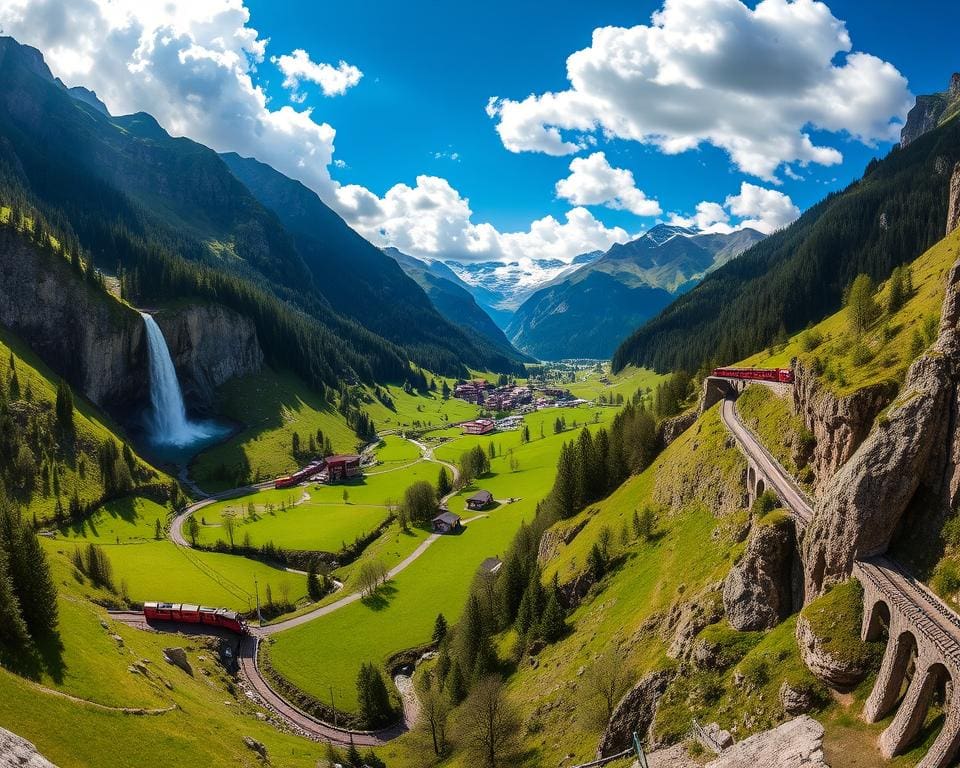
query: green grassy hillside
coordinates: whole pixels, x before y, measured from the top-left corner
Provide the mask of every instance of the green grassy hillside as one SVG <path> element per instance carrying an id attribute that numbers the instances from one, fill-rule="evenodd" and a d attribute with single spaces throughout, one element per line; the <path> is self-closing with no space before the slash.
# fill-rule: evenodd
<path id="1" fill-rule="evenodd" d="M 960 229 L 937 243 L 910 264 L 914 292 L 896 312 L 883 311 L 869 326 L 861 341 L 867 355 L 858 346 L 850 330 L 847 314 L 841 309 L 780 345 L 774 346 L 743 360 L 739 365 L 766 367 L 788 367 L 792 358 L 796 357 L 815 370 L 821 371 L 823 380 L 839 395 L 845 395 L 864 387 L 887 382 L 901 383 L 908 365 L 935 335 L 948 272 L 960 254 Z M 876 299 L 882 310 L 888 305 L 890 284 L 888 280 L 878 286 Z M 917 336 L 923 343 L 919 350 L 915 345 Z"/>

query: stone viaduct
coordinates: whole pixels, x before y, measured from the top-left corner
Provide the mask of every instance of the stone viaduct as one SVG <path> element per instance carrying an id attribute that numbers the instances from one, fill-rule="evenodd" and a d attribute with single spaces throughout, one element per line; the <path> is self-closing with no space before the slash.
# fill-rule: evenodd
<path id="1" fill-rule="evenodd" d="M 879 748 L 883 757 L 890 758 L 908 750 L 920 735 L 931 706 L 939 705 L 945 713 L 941 731 L 916 768 L 949 768 L 960 753 L 960 701 L 953 696 L 960 678 L 960 618 L 925 586 L 912 577 L 898 564 L 882 555 L 854 562 L 852 574 L 864 587 L 864 607 L 861 634 L 863 640 L 878 640 L 887 637 L 886 648 L 876 682 L 860 716 L 868 723 L 878 722 L 893 714 L 893 719 L 879 738 Z M 813 515 L 813 504 L 797 487 L 787 473 L 741 421 L 734 406 L 734 399 L 748 382 L 709 377 L 704 386 L 703 410 L 722 399 L 722 419 L 736 439 L 747 460 L 747 497 L 750 503 L 766 489 L 773 489 L 796 519 L 799 536 Z"/>

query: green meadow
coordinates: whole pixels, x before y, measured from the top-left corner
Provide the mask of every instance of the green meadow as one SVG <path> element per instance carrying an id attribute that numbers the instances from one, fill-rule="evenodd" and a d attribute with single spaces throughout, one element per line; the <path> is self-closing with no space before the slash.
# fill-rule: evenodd
<path id="1" fill-rule="evenodd" d="M 355 679 L 361 664 L 368 661 L 383 664 L 392 653 L 427 642 L 438 612 L 454 623 L 459 616 L 474 575 L 484 558 L 503 555 L 521 521 L 531 517 L 537 504 L 551 488 L 561 444 L 576 437 L 578 429 L 553 434 L 554 419 L 562 413 L 569 423 L 599 425 L 611 419 L 615 409 L 580 408 L 572 409 L 550 409 L 526 416 L 531 432 L 531 442 L 522 444 L 520 431 L 481 436 L 460 436 L 441 444 L 434 453 L 439 458 L 455 461 L 461 452 L 475 445 L 494 445 L 498 456 L 491 461 L 491 472 L 452 498 L 449 507 L 468 521 L 479 513 L 464 511 L 464 499 L 480 487 L 491 491 L 498 502 L 466 526 L 462 534 L 441 537 L 417 560 L 386 585 L 378 597 L 356 603 L 272 638 L 269 653 L 276 671 L 303 689 L 319 697 L 328 697 L 331 684 L 335 687 L 338 707 L 352 712 L 356 706 Z M 428 467 L 434 476 L 437 464 L 417 464 Z M 411 552 L 416 544 L 408 540 L 404 549 Z M 544 423 L 544 438 L 539 437 L 539 424 Z M 511 498 L 517 499 L 511 503 L 499 503 Z"/>

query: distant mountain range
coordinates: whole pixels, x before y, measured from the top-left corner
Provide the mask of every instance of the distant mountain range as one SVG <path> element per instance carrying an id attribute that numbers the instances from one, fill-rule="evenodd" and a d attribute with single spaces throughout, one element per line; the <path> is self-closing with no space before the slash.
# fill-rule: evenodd
<path id="1" fill-rule="evenodd" d="M 502 329 L 508 326 L 516 309 L 532 294 L 545 284 L 560 277 L 571 273 L 602 255 L 601 250 L 577 256 L 571 263 L 557 259 L 535 259 L 524 262 L 498 262 L 494 261 L 463 263 L 455 261 L 446 262 L 446 266 L 471 293 L 479 304 Z"/>
<path id="2" fill-rule="evenodd" d="M 541 359 L 579 358 L 607 358 L 632 330 L 661 310 L 704 277 L 764 238 L 760 232 L 747 228 L 728 234 L 704 234 L 683 227 L 659 225 L 629 243 L 615 245 L 598 257 L 591 255 L 586 264 L 564 272 L 534 291 L 516 310 L 506 330 L 507 336 L 518 349 Z"/>
<path id="3" fill-rule="evenodd" d="M 447 321 L 463 330 L 478 346 L 489 347 L 510 360 L 532 362 L 532 358 L 521 354 L 511 345 L 503 331 L 495 324 L 488 312 L 479 306 L 471 290 L 451 269 L 441 262 L 428 263 L 403 253 L 397 249 L 391 247 L 384 249 L 385 253 L 396 261 L 408 276 L 422 288 L 437 310 Z"/>

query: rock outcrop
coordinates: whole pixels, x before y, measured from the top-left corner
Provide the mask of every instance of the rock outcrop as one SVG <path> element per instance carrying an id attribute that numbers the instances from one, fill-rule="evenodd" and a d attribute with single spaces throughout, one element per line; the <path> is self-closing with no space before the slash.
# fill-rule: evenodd
<path id="1" fill-rule="evenodd" d="M 808 713 L 812 710 L 816 703 L 816 699 L 812 690 L 808 688 L 794 688 L 785 679 L 779 690 L 778 694 L 781 705 L 785 713 L 790 716 L 795 716 Z"/>
<path id="2" fill-rule="evenodd" d="M 855 660 L 839 658 L 826 650 L 821 638 L 814 632 L 808 619 L 801 613 L 797 618 L 796 637 L 802 660 L 813 675 L 832 688 L 839 690 L 849 690 L 863 680 L 870 671 L 870 667 Z"/>
<path id="3" fill-rule="evenodd" d="M 77 277 L 66 260 L 58 255 L 40 251 L 5 227 L 0 236 L 0 324 L 15 333 L 46 363 L 94 403 L 119 417 L 145 408 L 149 391 L 146 347 L 142 320 L 137 312 L 106 295 L 100 289 Z"/>
<path id="4" fill-rule="evenodd" d="M 756 734 L 732 746 L 715 759 L 707 764 L 707 768 L 814 768 L 829 768 L 823 753 L 824 726 L 806 715 L 787 722 L 773 729 Z"/>
<path id="5" fill-rule="evenodd" d="M 699 414 L 696 409 L 692 409 L 676 416 L 665 419 L 658 425 L 658 442 L 660 450 L 664 450 L 668 446 L 697 420 Z"/>
<path id="6" fill-rule="evenodd" d="M 163 648 L 163 658 L 170 664 L 179 668 L 191 676 L 194 674 L 185 651 L 182 647 Z"/>
<path id="7" fill-rule="evenodd" d="M 791 613 L 793 606 L 793 584 L 798 550 L 793 519 L 785 514 L 774 522 L 756 526 L 743 556 L 730 570 L 724 583 L 723 603 L 728 622 L 739 631 L 771 630 Z"/>
<path id="8" fill-rule="evenodd" d="M 40 754 L 32 743 L 0 727 L 0 768 L 57 768 Z"/>
<path id="9" fill-rule="evenodd" d="M 216 388 L 235 377 L 257 373 L 262 367 L 263 355 L 257 336 L 256 329 L 252 321 L 223 306 L 206 304 L 156 312 L 154 316 L 167 341 L 186 401 L 193 410 L 208 411 L 213 405 Z"/>
<path id="10" fill-rule="evenodd" d="M 950 234 L 960 226 L 960 161 L 954 166 L 949 187 L 948 212 L 946 230 L 946 234 Z"/>
<path id="11" fill-rule="evenodd" d="M 806 464 L 814 471 L 815 483 L 814 491 L 818 494 L 826 488 L 838 470 L 846 463 L 868 435 L 878 414 L 888 405 L 896 394 L 896 384 L 884 383 L 864 388 L 844 397 L 837 397 L 820 378 L 800 361 L 796 361 L 793 366 L 794 377 L 793 398 L 794 411 L 801 417 L 805 426 L 814 436 L 814 448 Z"/>
<path id="12" fill-rule="evenodd" d="M 901 131 L 900 144 L 904 147 L 940 125 L 943 120 L 954 114 L 960 105 L 960 73 L 953 73 L 947 90 L 939 93 L 918 96 L 915 105 L 909 112 L 905 123 Z"/>
<path id="13" fill-rule="evenodd" d="M 676 673 L 672 670 L 662 670 L 645 675 L 618 703 L 602 736 L 597 751 L 597 757 L 601 758 L 622 751 L 631 745 L 634 731 L 642 738 L 648 732 L 655 716 L 658 702 Z"/>
<path id="14" fill-rule="evenodd" d="M 957 331 L 960 320 L 960 260 L 949 272 L 938 337 L 934 345 L 911 365 L 900 394 L 853 456 L 838 472 L 819 501 L 803 541 L 806 599 L 811 600 L 821 593 L 824 587 L 848 577 L 855 559 L 885 551 L 919 489 L 923 498 L 923 525 L 914 527 L 934 534 L 955 504 L 960 484 L 960 438 L 956 419 L 960 406 L 960 338 Z"/>

